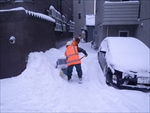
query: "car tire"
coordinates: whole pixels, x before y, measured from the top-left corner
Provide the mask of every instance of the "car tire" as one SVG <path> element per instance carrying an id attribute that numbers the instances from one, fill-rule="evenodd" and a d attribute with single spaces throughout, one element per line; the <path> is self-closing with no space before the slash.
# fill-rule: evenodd
<path id="1" fill-rule="evenodd" d="M 100 55 L 99 51 L 97 57 L 100 68 L 102 69 L 102 66 L 99 59 L 99 53 Z"/>
<path id="2" fill-rule="evenodd" d="M 97 55 L 98 62 L 100 65 L 99 57 L 99 53 L 100 55 L 99 51 Z"/>
<path id="3" fill-rule="evenodd" d="M 112 81 L 113 87 L 117 88 L 115 89 L 120 89 L 120 77 L 116 75 L 113 75 L 112 77 Z M 117 79 L 115 80 L 116 82 L 113 81 L 113 79 Z"/>
<path id="4" fill-rule="evenodd" d="M 103 70 L 104 74 L 106 78 L 106 83 L 108 86 L 112 86 L 117 89 L 120 89 L 120 83 L 119 79 L 120 79 L 118 76 L 114 75 L 113 74 L 110 69 L 109 67 L 105 66 Z M 113 81 L 113 76 L 116 76 L 116 80 L 117 79 L 115 84 Z"/>
<path id="5" fill-rule="evenodd" d="M 106 79 L 106 84 L 110 86 L 112 85 L 112 73 L 110 69 L 111 68 L 109 68 L 105 65 L 103 70 L 104 74 L 105 78 L 106 77 L 105 81 Z"/>

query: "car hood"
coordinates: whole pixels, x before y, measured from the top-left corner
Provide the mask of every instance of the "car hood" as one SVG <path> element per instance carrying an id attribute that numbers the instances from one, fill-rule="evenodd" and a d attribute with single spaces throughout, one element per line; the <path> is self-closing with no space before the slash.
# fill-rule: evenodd
<path id="1" fill-rule="evenodd" d="M 143 71 L 150 72 L 150 55 L 148 54 L 117 54 L 118 53 L 109 56 L 111 56 L 111 59 L 109 59 L 109 63 L 113 66 L 113 68 L 121 71 L 124 72 L 128 71 L 139 72 Z"/>

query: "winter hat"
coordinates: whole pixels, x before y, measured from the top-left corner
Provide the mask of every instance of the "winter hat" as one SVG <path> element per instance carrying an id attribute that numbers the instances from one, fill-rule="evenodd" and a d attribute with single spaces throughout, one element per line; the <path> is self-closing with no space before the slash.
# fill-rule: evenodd
<path id="1" fill-rule="evenodd" d="M 66 44 L 66 46 L 68 46 L 72 44 L 71 40 L 70 42 L 69 40 Z"/>
<path id="2" fill-rule="evenodd" d="M 77 43 L 81 42 L 80 41 L 79 37 L 76 37 L 74 38 Z"/>

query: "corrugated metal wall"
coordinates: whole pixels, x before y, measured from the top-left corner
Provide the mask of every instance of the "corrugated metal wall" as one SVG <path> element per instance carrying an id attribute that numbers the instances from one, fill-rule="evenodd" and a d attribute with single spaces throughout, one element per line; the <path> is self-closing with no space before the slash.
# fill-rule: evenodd
<path id="1" fill-rule="evenodd" d="M 103 16 L 103 25 L 123 25 L 127 24 L 130 25 L 138 24 L 138 16 L 139 6 L 139 2 L 137 1 L 121 2 L 110 2 L 106 1 L 103 5 L 104 9 Z"/>

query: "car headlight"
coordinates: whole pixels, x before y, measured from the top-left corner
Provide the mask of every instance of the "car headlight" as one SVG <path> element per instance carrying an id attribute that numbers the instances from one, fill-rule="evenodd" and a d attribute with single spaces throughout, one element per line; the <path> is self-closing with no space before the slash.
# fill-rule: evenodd
<path id="1" fill-rule="evenodd" d="M 136 76 L 136 72 L 128 71 L 127 72 L 123 72 L 122 77 L 123 78 L 127 77 L 132 78 L 134 78 Z"/>

